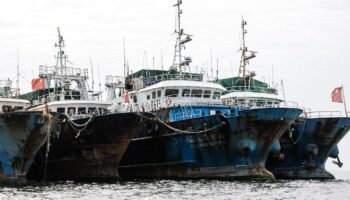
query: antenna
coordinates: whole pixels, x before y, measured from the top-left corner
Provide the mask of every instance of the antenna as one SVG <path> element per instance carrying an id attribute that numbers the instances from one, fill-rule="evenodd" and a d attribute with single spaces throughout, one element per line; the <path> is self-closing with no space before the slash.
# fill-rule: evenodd
<path id="1" fill-rule="evenodd" d="M 92 61 L 90 56 L 90 65 L 91 69 L 92 83 L 92 96 L 94 92 L 94 79 L 93 66 Z"/>
<path id="2" fill-rule="evenodd" d="M 249 60 L 255 57 L 257 52 L 253 51 L 248 51 L 248 49 L 246 46 L 245 41 L 245 37 L 247 33 L 247 31 L 245 28 L 245 27 L 247 24 L 247 22 L 243 19 L 243 15 L 242 18 L 241 26 L 242 32 L 242 47 L 239 49 L 242 51 L 240 65 L 239 72 L 239 76 L 242 72 L 242 75 L 245 87 L 247 84 L 247 78 L 250 78 L 251 74 L 247 74 L 246 66 L 249 64 Z"/>
<path id="3" fill-rule="evenodd" d="M 210 60 L 211 64 L 211 71 L 212 75 L 211 73 L 212 77 L 213 78 L 214 78 L 213 71 L 213 65 L 212 52 L 212 48 L 211 50 L 211 56 Z"/>
<path id="4" fill-rule="evenodd" d="M 176 7 L 177 7 L 177 25 L 175 29 L 175 34 L 176 32 L 177 36 L 175 47 L 175 52 L 174 56 L 173 65 L 171 68 L 175 68 L 176 69 L 178 68 L 180 75 L 181 78 L 182 76 L 182 70 L 183 72 L 182 66 L 187 66 L 192 61 L 190 57 L 185 57 L 183 62 L 182 55 L 182 48 L 186 48 L 185 47 L 184 45 L 192 40 L 191 35 L 187 34 L 185 34 L 183 29 L 181 27 L 181 14 L 183 13 L 180 7 L 181 3 L 182 5 L 182 0 L 177 0 L 177 3 L 173 6 Z M 184 36 L 185 36 L 185 38 L 181 38 Z"/>
<path id="5" fill-rule="evenodd" d="M 161 68 L 163 71 L 163 52 L 161 48 Z"/>
<path id="6" fill-rule="evenodd" d="M 218 80 L 219 68 L 219 60 L 217 58 L 217 64 L 216 77 L 217 82 L 219 79 Z"/>
<path id="7" fill-rule="evenodd" d="M 99 101 L 100 99 L 100 95 L 102 100 L 102 95 L 101 97 L 102 93 L 101 86 L 100 76 L 100 72 L 99 61 L 98 63 L 98 74 L 99 88 Z"/>
<path id="8" fill-rule="evenodd" d="M 56 68 L 57 67 L 58 68 L 58 64 L 60 64 L 60 68 L 61 82 L 61 95 L 63 99 L 64 97 L 64 78 L 63 73 L 65 69 L 65 67 L 63 63 L 63 59 L 67 57 L 63 56 L 64 52 L 63 49 L 65 45 L 64 44 L 63 36 L 61 35 L 59 27 L 57 28 L 58 34 L 58 45 L 56 42 L 55 47 L 58 47 L 59 49 L 57 60 L 56 64 L 57 64 Z"/>
<path id="9" fill-rule="evenodd" d="M 20 77 L 19 70 L 19 50 L 17 47 L 17 73 L 16 77 L 17 75 L 16 80 L 16 98 L 19 98 L 20 93 L 19 84 L 19 75 Z"/>

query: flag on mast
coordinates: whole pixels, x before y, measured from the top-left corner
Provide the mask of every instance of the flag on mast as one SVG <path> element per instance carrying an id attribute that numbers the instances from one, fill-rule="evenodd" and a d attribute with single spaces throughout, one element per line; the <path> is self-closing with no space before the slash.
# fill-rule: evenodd
<path id="1" fill-rule="evenodd" d="M 343 94 L 342 96 L 343 92 L 343 87 L 341 86 L 342 87 L 337 87 L 332 91 L 331 96 L 332 102 L 343 103 L 343 96 L 342 98 Z"/>
<path id="2" fill-rule="evenodd" d="M 124 93 L 123 97 L 124 95 L 124 101 L 125 103 L 129 103 L 129 99 L 128 90 L 125 90 Z"/>

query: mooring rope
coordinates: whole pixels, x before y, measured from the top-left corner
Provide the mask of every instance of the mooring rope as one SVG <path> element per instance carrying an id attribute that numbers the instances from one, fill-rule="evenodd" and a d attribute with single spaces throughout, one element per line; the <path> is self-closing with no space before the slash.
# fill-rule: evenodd
<path id="1" fill-rule="evenodd" d="M 225 125 L 226 124 L 225 122 L 221 122 L 218 124 L 208 129 L 201 131 L 186 131 L 178 129 L 169 125 L 155 116 L 154 117 L 153 119 L 145 116 L 141 114 L 135 113 L 137 115 L 148 120 L 153 121 L 157 121 L 159 122 L 168 128 L 176 132 L 188 134 L 196 134 L 209 132 L 214 129 L 215 129 L 219 126 Z"/>
<path id="2" fill-rule="evenodd" d="M 73 129 L 74 130 L 79 133 L 74 137 L 77 138 L 79 137 L 81 132 L 85 130 L 94 117 L 94 115 L 91 115 L 87 122 L 86 122 L 83 124 L 78 124 L 74 122 L 68 117 L 70 116 L 65 115 L 65 117 L 66 117 L 69 124 Z"/>

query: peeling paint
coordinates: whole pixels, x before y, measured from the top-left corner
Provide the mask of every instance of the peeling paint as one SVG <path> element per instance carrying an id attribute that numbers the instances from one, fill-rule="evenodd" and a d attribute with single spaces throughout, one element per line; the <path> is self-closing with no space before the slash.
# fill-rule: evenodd
<path id="1" fill-rule="evenodd" d="M 254 177 L 254 179 L 274 179 L 273 175 L 265 169 L 265 163 L 270 148 L 273 142 L 279 139 L 280 137 L 291 124 L 302 112 L 300 109 L 278 108 L 264 108 L 258 109 L 243 110 L 239 112 L 239 116 L 228 116 L 219 114 L 167 123 L 176 129 L 197 131 L 206 130 L 225 121 L 225 125 L 207 132 L 194 134 L 176 132 L 154 121 L 148 121 L 138 126 L 137 134 L 130 144 L 120 164 L 119 172 L 122 178 L 205 178 L 248 179 Z M 248 153 L 243 153 L 240 144 L 248 140 L 253 142 L 255 147 Z M 146 127 L 154 127 L 157 123 L 158 130 Z"/>
<path id="2" fill-rule="evenodd" d="M 338 143 L 350 129 L 350 118 L 340 117 L 338 118 L 308 118 L 297 121 L 293 128 L 283 134 L 280 140 L 281 150 L 280 150 L 284 157 L 283 159 L 272 156 L 267 160 L 267 167 L 277 178 L 286 179 L 334 179 L 333 175 L 326 171 L 325 164 L 328 158 Z"/>
<path id="3" fill-rule="evenodd" d="M 95 116 L 86 129 L 82 131 L 76 139 L 77 133 L 68 123 L 62 124 L 62 130 L 57 134 L 52 135 L 50 152 L 47 161 L 45 157 L 45 147 L 41 149 L 27 176 L 31 179 L 48 180 L 85 180 L 108 179 L 114 179 L 119 178 L 118 169 L 120 160 L 129 144 L 134 133 L 133 129 L 140 120 L 139 116 L 134 113 L 115 113 Z M 74 120 L 75 123 L 82 124 L 86 122 L 88 118 Z"/>
<path id="4" fill-rule="evenodd" d="M 59 115 L 58 113 L 50 113 L 54 117 L 50 120 L 41 113 L 37 112 L 13 112 L 11 113 L 1 113 L 0 116 L 0 180 L 10 180 L 12 181 L 26 178 L 26 175 L 37 153 L 46 141 L 47 131 L 52 132 L 58 122 L 56 119 Z M 47 127 L 51 127 L 49 131 Z"/>

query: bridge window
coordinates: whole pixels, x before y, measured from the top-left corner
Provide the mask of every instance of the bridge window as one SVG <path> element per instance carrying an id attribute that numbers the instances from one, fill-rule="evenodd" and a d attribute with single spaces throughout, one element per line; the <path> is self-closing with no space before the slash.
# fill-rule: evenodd
<path id="1" fill-rule="evenodd" d="M 179 90 L 177 89 L 167 89 L 165 92 L 165 96 L 176 97 L 178 96 Z"/>
<path id="2" fill-rule="evenodd" d="M 202 95 L 203 91 L 201 90 L 197 90 L 193 89 L 191 92 L 191 96 L 194 97 L 202 97 Z"/>
<path id="3" fill-rule="evenodd" d="M 160 98 L 162 93 L 162 92 L 163 91 L 159 90 L 157 92 L 157 97 Z"/>
<path id="4" fill-rule="evenodd" d="M 76 113 L 76 108 L 74 107 L 68 107 L 68 114 L 72 114 L 72 115 Z"/>
<path id="5" fill-rule="evenodd" d="M 86 108 L 84 107 L 79 107 L 78 110 L 78 114 L 86 114 Z"/>
<path id="6" fill-rule="evenodd" d="M 15 106 L 14 109 L 14 111 L 20 111 L 24 110 L 24 107 L 22 106 Z"/>
<path id="7" fill-rule="evenodd" d="M 88 110 L 88 114 L 93 114 L 91 113 L 95 112 L 96 108 L 94 107 L 89 107 Z"/>
<path id="8" fill-rule="evenodd" d="M 211 95 L 211 91 L 209 90 L 205 90 L 204 93 L 203 98 L 210 98 Z"/>
<path id="9" fill-rule="evenodd" d="M 147 100 L 150 100 L 150 95 L 147 95 Z"/>
<path id="10" fill-rule="evenodd" d="M 4 105 L 3 107 L 2 105 L 2 112 L 11 112 L 12 108 L 12 107 L 8 105 Z"/>
<path id="11" fill-rule="evenodd" d="M 220 92 L 214 92 L 213 95 L 213 99 L 219 99 L 220 97 Z"/>
<path id="12" fill-rule="evenodd" d="M 256 106 L 259 107 L 263 107 L 264 105 L 264 101 L 260 100 L 257 100 L 256 102 Z"/>
<path id="13" fill-rule="evenodd" d="M 59 113 L 63 113 L 64 114 L 65 112 L 65 108 L 64 107 L 60 107 L 58 108 L 57 109 L 58 114 Z"/>
<path id="14" fill-rule="evenodd" d="M 156 97 L 156 91 L 153 91 L 152 94 L 152 99 L 155 99 Z"/>
<path id="15" fill-rule="evenodd" d="M 99 112 L 101 115 L 107 112 L 107 109 L 102 107 L 100 107 L 99 110 Z"/>
<path id="16" fill-rule="evenodd" d="M 185 97 L 189 97 L 190 95 L 190 90 L 188 89 L 183 89 L 182 92 L 182 96 Z"/>

